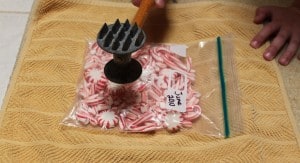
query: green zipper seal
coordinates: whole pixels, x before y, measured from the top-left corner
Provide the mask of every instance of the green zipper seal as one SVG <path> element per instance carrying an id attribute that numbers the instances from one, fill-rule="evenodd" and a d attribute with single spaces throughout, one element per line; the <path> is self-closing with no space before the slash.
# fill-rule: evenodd
<path id="1" fill-rule="evenodd" d="M 228 110 L 226 94 L 226 87 L 224 73 L 222 53 L 222 45 L 221 38 L 219 37 L 217 37 L 217 42 L 218 60 L 219 71 L 220 79 L 221 90 L 222 98 L 222 104 L 223 108 L 224 124 L 225 134 L 225 138 L 229 138 L 230 134 L 230 130 L 228 118 Z"/>

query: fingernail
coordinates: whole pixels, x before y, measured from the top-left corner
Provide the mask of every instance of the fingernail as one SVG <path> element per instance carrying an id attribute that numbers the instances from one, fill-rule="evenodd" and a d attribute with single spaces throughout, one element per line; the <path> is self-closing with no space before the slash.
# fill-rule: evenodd
<path id="1" fill-rule="evenodd" d="M 258 41 L 252 41 L 251 44 L 252 47 L 257 48 L 258 44 Z"/>
<path id="2" fill-rule="evenodd" d="M 163 8 L 164 6 L 164 2 L 165 4 L 164 0 L 155 0 L 156 6 L 160 8 Z"/>
<path id="3" fill-rule="evenodd" d="M 288 65 L 289 63 L 290 62 L 286 59 L 288 58 L 280 58 L 279 63 L 284 66 Z"/>
<path id="4" fill-rule="evenodd" d="M 270 52 L 268 52 L 264 54 L 264 58 L 267 60 L 269 60 L 269 61 L 273 59 L 273 58 Z"/>

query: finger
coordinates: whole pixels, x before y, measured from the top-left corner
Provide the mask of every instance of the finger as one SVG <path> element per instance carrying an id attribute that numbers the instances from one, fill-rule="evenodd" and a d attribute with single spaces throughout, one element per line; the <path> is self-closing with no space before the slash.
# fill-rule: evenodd
<path id="1" fill-rule="evenodd" d="M 253 48 L 259 48 L 262 44 L 266 42 L 272 34 L 277 32 L 279 29 L 279 25 L 276 23 L 268 23 L 270 24 L 266 24 L 260 32 L 255 35 L 250 44 Z"/>
<path id="2" fill-rule="evenodd" d="M 140 7 L 140 4 L 141 0 L 132 0 L 132 4 L 138 7 L 139 5 Z"/>
<path id="3" fill-rule="evenodd" d="M 156 6 L 156 7 L 160 8 L 164 8 L 165 6 L 165 0 L 155 0 Z"/>
<path id="4" fill-rule="evenodd" d="M 300 40 L 298 38 L 292 37 L 292 39 L 291 39 L 286 51 L 284 53 L 279 59 L 278 61 L 280 64 L 285 66 L 288 65 L 293 58 L 296 54 L 300 44 Z"/>
<path id="5" fill-rule="evenodd" d="M 263 55 L 264 58 L 269 61 L 273 59 L 278 53 L 279 51 L 283 46 L 290 36 L 288 32 L 285 30 L 280 30 L 279 32 L 271 43 L 270 45 L 265 51 Z"/>
<path id="6" fill-rule="evenodd" d="M 272 7 L 268 6 L 264 6 L 266 7 L 260 7 L 256 9 L 256 13 L 254 19 L 254 23 L 259 24 L 263 23 L 264 21 L 265 20 L 270 17 L 271 17 L 272 13 Z"/>
<path id="7" fill-rule="evenodd" d="M 165 6 L 165 2 L 166 4 L 165 0 L 155 0 L 155 6 L 158 8 L 164 8 Z M 132 4 L 138 7 L 140 6 L 141 0 L 132 0 Z"/>

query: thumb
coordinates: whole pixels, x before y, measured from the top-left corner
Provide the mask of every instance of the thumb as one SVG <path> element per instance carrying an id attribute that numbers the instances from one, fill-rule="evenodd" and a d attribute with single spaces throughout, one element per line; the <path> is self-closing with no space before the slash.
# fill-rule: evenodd
<path id="1" fill-rule="evenodd" d="M 140 4 L 141 0 L 132 0 L 132 4 L 138 7 Z"/>
<path id="2" fill-rule="evenodd" d="M 155 0 L 155 6 L 159 8 L 161 8 L 165 7 L 166 1 L 167 0 Z M 132 4 L 138 7 L 140 6 L 142 0 L 131 0 Z"/>
<path id="3" fill-rule="evenodd" d="M 166 4 L 165 0 L 155 0 L 155 3 L 158 8 L 162 8 L 165 7 L 165 2 Z"/>

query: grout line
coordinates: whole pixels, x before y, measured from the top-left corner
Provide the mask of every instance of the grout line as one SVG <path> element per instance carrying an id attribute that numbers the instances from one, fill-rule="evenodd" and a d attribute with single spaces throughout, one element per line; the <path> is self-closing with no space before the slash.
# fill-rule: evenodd
<path id="1" fill-rule="evenodd" d="M 5 11 L 1 10 L 0 13 L 1 14 L 28 14 L 31 12 L 27 11 Z"/>

